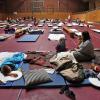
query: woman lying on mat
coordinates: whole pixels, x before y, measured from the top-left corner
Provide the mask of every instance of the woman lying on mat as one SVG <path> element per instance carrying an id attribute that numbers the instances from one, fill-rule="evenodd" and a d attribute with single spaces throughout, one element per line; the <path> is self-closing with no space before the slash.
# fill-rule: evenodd
<path id="1" fill-rule="evenodd" d="M 13 52 L 1 52 L 0 55 L 0 67 L 1 73 L 2 73 L 6 76 L 10 76 L 8 75 L 16 77 L 18 76 L 15 74 L 10 74 L 11 71 L 13 71 L 17 70 L 20 66 L 19 65 L 26 57 L 27 56 L 23 53 L 19 52 L 11 53 Z"/>
<path id="2" fill-rule="evenodd" d="M 70 50 L 66 52 L 62 52 L 58 53 L 50 59 L 51 64 L 52 63 L 57 61 L 61 61 L 62 59 L 67 60 L 65 59 L 70 59 L 71 60 L 75 63 L 82 61 L 89 61 L 93 59 L 94 57 L 94 50 L 90 37 L 88 32 L 86 31 L 85 30 L 82 34 L 82 40 L 81 41 L 83 42 L 79 43 L 79 44 L 78 48 L 74 49 L 75 50 Z"/>

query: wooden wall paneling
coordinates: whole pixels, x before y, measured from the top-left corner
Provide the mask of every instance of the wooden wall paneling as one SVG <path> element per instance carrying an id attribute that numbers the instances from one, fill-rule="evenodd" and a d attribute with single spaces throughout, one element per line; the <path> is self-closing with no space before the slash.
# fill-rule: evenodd
<path id="1" fill-rule="evenodd" d="M 4 20 L 6 18 L 6 14 L 4 13 L 0 13 L 0 20 Z"/>
<path id="2" fill-rule="evenodd" d="M 74 12 L 78 11 L 87 10 L 88 6 L 87 4 L 79 0 L 45 0 L 44 5 L 44 9 L 48 11 L 53 11 L 51 12 L 56 11 L 54 12 L 60 11 L 64 12 L 65 11 L 69 11 Z M 85 7 L 84 8 L 84 6 L 85 6 Z"/>
<path id="3" fill-rule="evenodd" d="M 100 0 L 96 0 L 95 3 L 96 8 L 100 8 Z"/>
<path id="4" fill-rule="evenodd" d="M 86 20 L 86 14 L 82 13 L 84 14 L 76 14 L 72 15 L 72 18 L 75 19 L 79 18 L 80 19 L 83 21 Z"/>
<path id="5" fill-rule="evenodd" d="M 89 21 L 100 22 L 100 10 L 96 10 L 94 11 L 93 11 L 86 13 L 86 20 Z"/>
<path id="6" fill-rule="evenodd" d="M 3 1 L 0 1 L 0 20 L 5 19 L 5 1 L 1 0 Z"/>
<path id="7" fill-rule="evenodd" d="M 39 17 L 43 18 L 41 17 L 45 17 L 46 14 L 46 17 L 51 18 L 60 18 L 60 17 L 64 19 L 66 16 L 65 17 L 66 13 L 65 15 L 66 11 L 68 13 L 69 11 L 73 12 L 80 11 L 79 9 L 81 8 L 81 11 L 84 7 L 81 6 L 86 4 L 83 3 L 82 5 L 82 2 L 79 0 L 44 0 L 44 11 L 49 12 L 52 12 L 50 13 L 42 13 L 43 11 L 39 12 L 38 14 L 34 12 L 32 12 L 32 0 L 5 0 L 7 1 L 6 4 L 6 12 L 7 16 L 16 17 L 35 15 L 39 18 Z M 18 12 L 18 15 L 15 15 L 12 13 L 17 12 Z M 62 12 L 62 16 L 59 14 L 57 13 Z"/>
<path id="8" fill-rule="evenodd" d="M 28 16 L 33 16 L 38 18 L 39 19 L 48 18 L 53 19 L 51 18 L 58 19 L 56 18 L 62 19 L 66 19 L 68 17 L 69 13 L 63 12 L 53 12 L 55 13 L 51 12 L 43 12 L 39 13 L 38 12 L 36 13 L 32 13 L 34 14 L 30 13 L 25 12 L 27 13 L 17 13 L 19 14 L 15 16 L 18 17 L 22 16 L 20 17 Z M 13 15 L 13 17 L 14 17 L 14 16 Z"/>
<path id="9" fill-rule="evenodd" d="M 72 16 L 73 20 L 75 18 L 80 18 L 82 20 L 89 21 L 100 22 L 100 9 L 97 9 L 97 10 L 86 12 L 78 14 L 73 14 Z"/>
<path id="10" fill-rule="evenodd" d="M 59 6 L 58 2 L 60 1 L 58 0 L 45 0 L 44 3 L 44 8 L 46 12 L 50 11 L 48 12 L 54 12 L 55 11 L 56 12 L 57 11 L 59 7 L 57 6 Z"/>
<path id="11" fill-rule="evenodd" d="M 95 0 L 89 0 L 89 10 L 91 10 L 95 9 Z"/>
<path id="12" fill-rule="evenodd" d="M 31 12 L 32 10 L 31 6 L 32 8 L 32 0 L 7 0 L 6 5 L 7 3 L 7 12 L 9 13 L 10 11 L 10 13 L 15 11 L 20 12 Z"/>
<path id="13" fill-rule="evenodd" d="M 33 13 L 33 17 L 34 16 L 40 19 L 44 18 L 57 19 L 57 18 L 60 19 L 64 20 L 65 19 L 68 17 L 69 13 L 63 12 L 53 12 L 55 13 L 51 12 L 43 12 L 41 13 Z"/>

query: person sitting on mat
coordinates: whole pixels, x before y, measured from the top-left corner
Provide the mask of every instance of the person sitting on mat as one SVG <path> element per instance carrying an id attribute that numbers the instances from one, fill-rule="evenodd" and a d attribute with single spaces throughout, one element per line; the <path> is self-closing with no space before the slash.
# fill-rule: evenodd
<path id="1" fill-rule="evenodd" d="M 58 45 L 56 47 L 56 52 L 63 52 L 67 50 L 66 47 L 65 38 L 60 38 Z"/>
<path id="2" fill-rule="evenodd" d="M 89 61 L 93 59 L 95 57 L 94 52 L 94 48 L 92 43 L 91 38 L 89 34 L 89 32 L 85 31 L 83 32 L 82 33 L 82 37 L 80 38 L 79 39 L 80 42 L 78 48 L 76 48 L 74 52 L 73 51 L 74 57 L 75 57 L 77 61 Z"/>
<path id="3" fill-rule="evenodd" d="M 87 31 L 83 31 L 85 32 L 82 32 L 82 41 L 79 45 L 78 48 L 73 49 L 75 50 L 70 50 L 66 52 L 61 52 L 56 54 L 56 56 L 54 55 L 50 60 L 51 64 L 52 63 L 59 60 L 63 58 L 66 59 L 72 60 L 74 64 L 75 63 L 82 61 L 88 61 L 92 60 L 95 56 L 94 54 L 94 50 L 91 40 L 89 33 Z"/>
<path id="4" fill-rule="evenodd" d="M 12 76 L 17 77 L 17 75 L 13 74 L 13 75 L 9 73 L 12 71 L 19 70 L 17 69 L 21 66 L 18 65 L 26 58 L 26 55 L 24 53 L 18 52 L 14 53 L 8 52 L 1 52 L 0 55 L 0 69 L 1 73 L 5 76 Z M 7 55 L 8 55 L 8 56 L 7 57 Z"/>

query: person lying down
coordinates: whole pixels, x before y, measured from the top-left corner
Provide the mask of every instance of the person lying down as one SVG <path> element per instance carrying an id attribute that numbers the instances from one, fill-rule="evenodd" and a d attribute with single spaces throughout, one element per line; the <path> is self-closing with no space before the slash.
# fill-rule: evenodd
<path id="1" fill-rule="evenodd" d="M 7 83 L 9 81 L 14 81 L 20 79 L 22 76 L 22 72 L 19 70 L 15 71 L 12 71 L 6 76 L 0 72 L 0 83 Z"/>
<path id="2" fill-rule="evenodd" d="M 12 73 L 10 72 L 15 71 L 16 72 L 20 66 L 19 65 L 27 56 L 27 55 L 21 52 L 0 52 L 0 73 L 4 75 L 5 76 L 18 77 L 18 74 L 14 73 L 15 72 Z"/>

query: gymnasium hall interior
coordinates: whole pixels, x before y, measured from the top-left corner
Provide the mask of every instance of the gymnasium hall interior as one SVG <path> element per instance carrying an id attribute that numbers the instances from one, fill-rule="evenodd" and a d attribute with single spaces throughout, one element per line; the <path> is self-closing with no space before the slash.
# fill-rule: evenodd
<path id="1" fill-rule="evenodd" d="M 0 0 L 0 98 L 3 100 L 90 100 L 100 100 L 100 0 Z"/>

